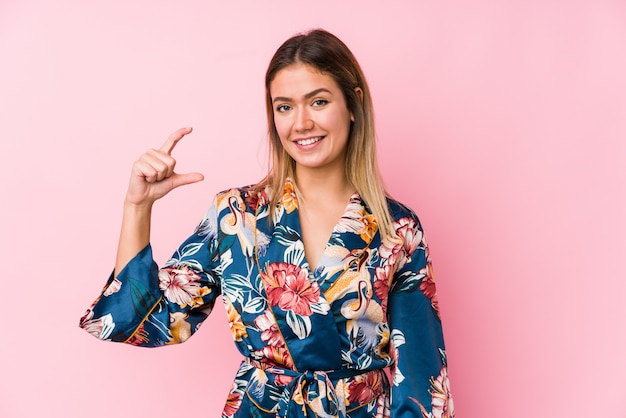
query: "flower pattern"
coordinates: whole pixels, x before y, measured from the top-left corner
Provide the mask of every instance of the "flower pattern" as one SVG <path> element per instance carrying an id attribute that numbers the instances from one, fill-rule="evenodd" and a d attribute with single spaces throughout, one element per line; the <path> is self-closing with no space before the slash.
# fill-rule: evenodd
<path id="1" fill-rule="evenodd" d="M 353 381 L 349 384 L 348 389 L 349 394 L 347 399 L 351 402 L 356 402 L 360 404 L 367 404 L 379 397 L 383 390 L 382 378 L 380 374 L 366 374 L 355 377 Z"/>
<path id="2" fill-rule="evenodd" d="M 165 268 L 159 271 L 158 275 L 159 281 L 159 287 L 163 292 L 166 299 L 177 304 L 182 308 L 186 307 L 187 305 L 194 306 L 198 304 L 197 298 L 204 296 L 210 290 L 207 288 L 202 288 L 200 284 L 200 276 L 194 271 L 187 266 L 182 266 L 178 268 Z"/>
<path id="3" fill-rule="evenodd" d="M 121 287 L 121 282 L 116 278 L 114 278 L 111 282 L 106 288 L 103 293 L 103 296 L 109 296 L 119 291 Z"/>
<path id="4" fill-rule="evenodd" d="M 282 205 L 287 213 L 289 214 L 298 208 L 297 196 L 293 184 L 289 182 L 285 186 L 283 195 L 281 201 Z"/>
<path id="5" fill-rule="evenodd" d="M 278 306 L 283 310 L 288 311 L 292 311 L 299 315 L 309 316 L 312 314 L 311 305 L 317 302 L 319 298 L 319 286 L 314 282 L 310 282 L 305 271 L 299 267 L 281 262 L 268 265 L 265 272 L 260 273 L 266 288 L 268 299 L 271 305 Z"/>
<path id="6" fill-rule="evenodd" d="M 229 325 L 233 338 L 236 342 L 240 342 L 248 336 L 245 325 L 243 323 L 240 315 L 227 297 L 224 297 L 224 301 L 226 306 L 227 316 L 228 321 Z"/>
<path id="7" fill-rule="evenodd" d="M 295 186 L 288 180 L 272 219 L 268 219 L 271 191 L 252 192 L 253 188 L 231 189 L 218 194 L 191 236 L 182 244 L 162 269 L 156 268 L 150 244 L 134 257 L 117 277 L 110 278 L 102 293 L 81 319 L 79 326 L 100 339 L 142 346 L 158 346 L 183 342 L 195 333 L 211 311 L 218 296 L 222 296 L 234 342 L 244 357 L 223 410 L 222 418 L 238 418 L 252 416 L 366 418 L 412 417 L 449 418 L 454 416 L 435 286 L 427 245 L 417 216 L 409 209 L 394 200 L 388 200 L 396 235 L 395 239 L 381 239 L 376 220 L 357 193 L 352 196 L 332 233 L 316 269 L 311 271 L 304 253 Z M 388 381 L 386 369 L 391 369 L 392 382 Z M 442 360 L 423 363 L 424 358 Z"/>
<path id="8" fill-rule="evenodd" d="M 420 290 L 431 302 L 432 308 L 437 312 L 439 311 L 437 294 L 436 289 L 435 280 L 432 271 L 432 264 L 428 260 L 426 267 L 422 268 L 419 273 L 423 278 L 420 284 Z"/>
<path id="9" fill-rule="evenodd" d="M 423 418 L 454 418 L 454 405 L 450 390 L 450 384 L 446 365 L 445 364 L 445 353 L 442 352 L 442 358 L 444 359 L 444 363 L 437 377 L 430 377 L 431 387 L 429 391 L 431 395 L 431 411 L 429 412 L 425 406 L 414 398 L 409 398 L 420 407 Z"/>

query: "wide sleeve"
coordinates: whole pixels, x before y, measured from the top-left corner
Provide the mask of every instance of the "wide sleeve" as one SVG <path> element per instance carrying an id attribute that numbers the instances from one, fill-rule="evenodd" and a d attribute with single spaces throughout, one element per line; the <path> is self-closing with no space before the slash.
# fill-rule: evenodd
<path id="1" fill-rule="evenodd" d="M 393 380 L 392 387 L 391 416 L 395 418 L 421 417 L 454 418 L 453 402 L 450 392 L 442 327 L 439 315 L 436 291 L 427 244 L 419 221 L 415 214 L 396 222 L 399 234 L 403 241 L 402 250 L 398 252 L 398 266 L 390 288 L 388 312 L 391 331 L 392 353 L 395 361 L 392 371 Z"/>
<path id="2" fill-rule="evenodd" d="M 101 294 L 81 319 L 79 326 L 91 334 L 103 340 L 128 343 L 134 345 L 151 347 L 183 342 L 196 332 L 213 307 L 216 299 L 220 292 L 220 264 L 219 247 L 216 230 L 216 212 L 213 204 L 193 233 L 177 250 L 164 266 L 160 270 L 153 259 L 151 245 L 147 246 L 134 257 L 119 273 L 116 277 L 110 276 Z"/>

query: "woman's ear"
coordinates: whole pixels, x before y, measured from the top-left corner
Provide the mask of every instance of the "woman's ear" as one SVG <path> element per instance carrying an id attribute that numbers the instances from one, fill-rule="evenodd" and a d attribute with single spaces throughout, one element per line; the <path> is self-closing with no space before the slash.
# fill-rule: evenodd
<path id="1" fill-rule="evenodd" d="M 362 105 L 363 103 L 363 92 L 361 88 L 357 86 L 357 87 L 353 88 L 356 93 Z M 354 122 L 354 116 L 351 112 L 351 121 Z"/>
<path id="2" fill-rule="evenodd" d="M 359 87 L 355 87 L 354 89 L 359 98 L 361 102 L 362 105 L 363 103 L 363 92 L 361 88 Z"/>

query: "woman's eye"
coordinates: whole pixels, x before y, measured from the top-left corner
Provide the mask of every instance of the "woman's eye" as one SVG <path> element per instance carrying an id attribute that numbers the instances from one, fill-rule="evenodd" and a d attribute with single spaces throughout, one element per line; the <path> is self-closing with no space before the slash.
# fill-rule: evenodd
<path id="1" fill-rule="evenodd" d="M 328 103 L 328 101 L 323 99 L 316 99 L 313 103 L 313 105 L 314 107 L 318 107 L 323 106 Z"/>
<path id="2" fill-rule="evenodd" d="M 291 108 L 288 105 L 284 104 L 280 105 L 275 109 L 279 112 L 285 112 L 289 110 Z"/>

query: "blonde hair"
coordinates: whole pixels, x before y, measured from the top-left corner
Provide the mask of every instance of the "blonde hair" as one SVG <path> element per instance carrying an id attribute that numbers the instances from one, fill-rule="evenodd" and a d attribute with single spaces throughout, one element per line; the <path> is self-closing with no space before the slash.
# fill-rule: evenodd
<path id="1" fill-rule="evenodd" d="M 353 54 L 343 42 L 331 33 L 318 29 L 291 37 L 279 47 L 270 62 L 265 77 L 267 122 L 270 145 L 270 167 L 267 175 L 257 186 L 258 191 L 269 185 L 273 192 L 270 201 L 271 215 L 282 196 L 282 190 L 287 178 L 291 178 L 297 191 L 297 185 L 295 175 L 295 162 L 283 147 L 275 126 L 270 84 L 279 71 L 296 63 L 306 64 L 333 78 L 340 88 L 345 98 L 348 109 L 354 117 L 349 136 L 346 155 L 346 176 L 376 218 L 382 238 L 395 236 L 392 224 L 393 222 L 386 199 L 387 195 L 379 171 L 376 158 L 374 114 L 370 91 L 361 68 Z"/>

